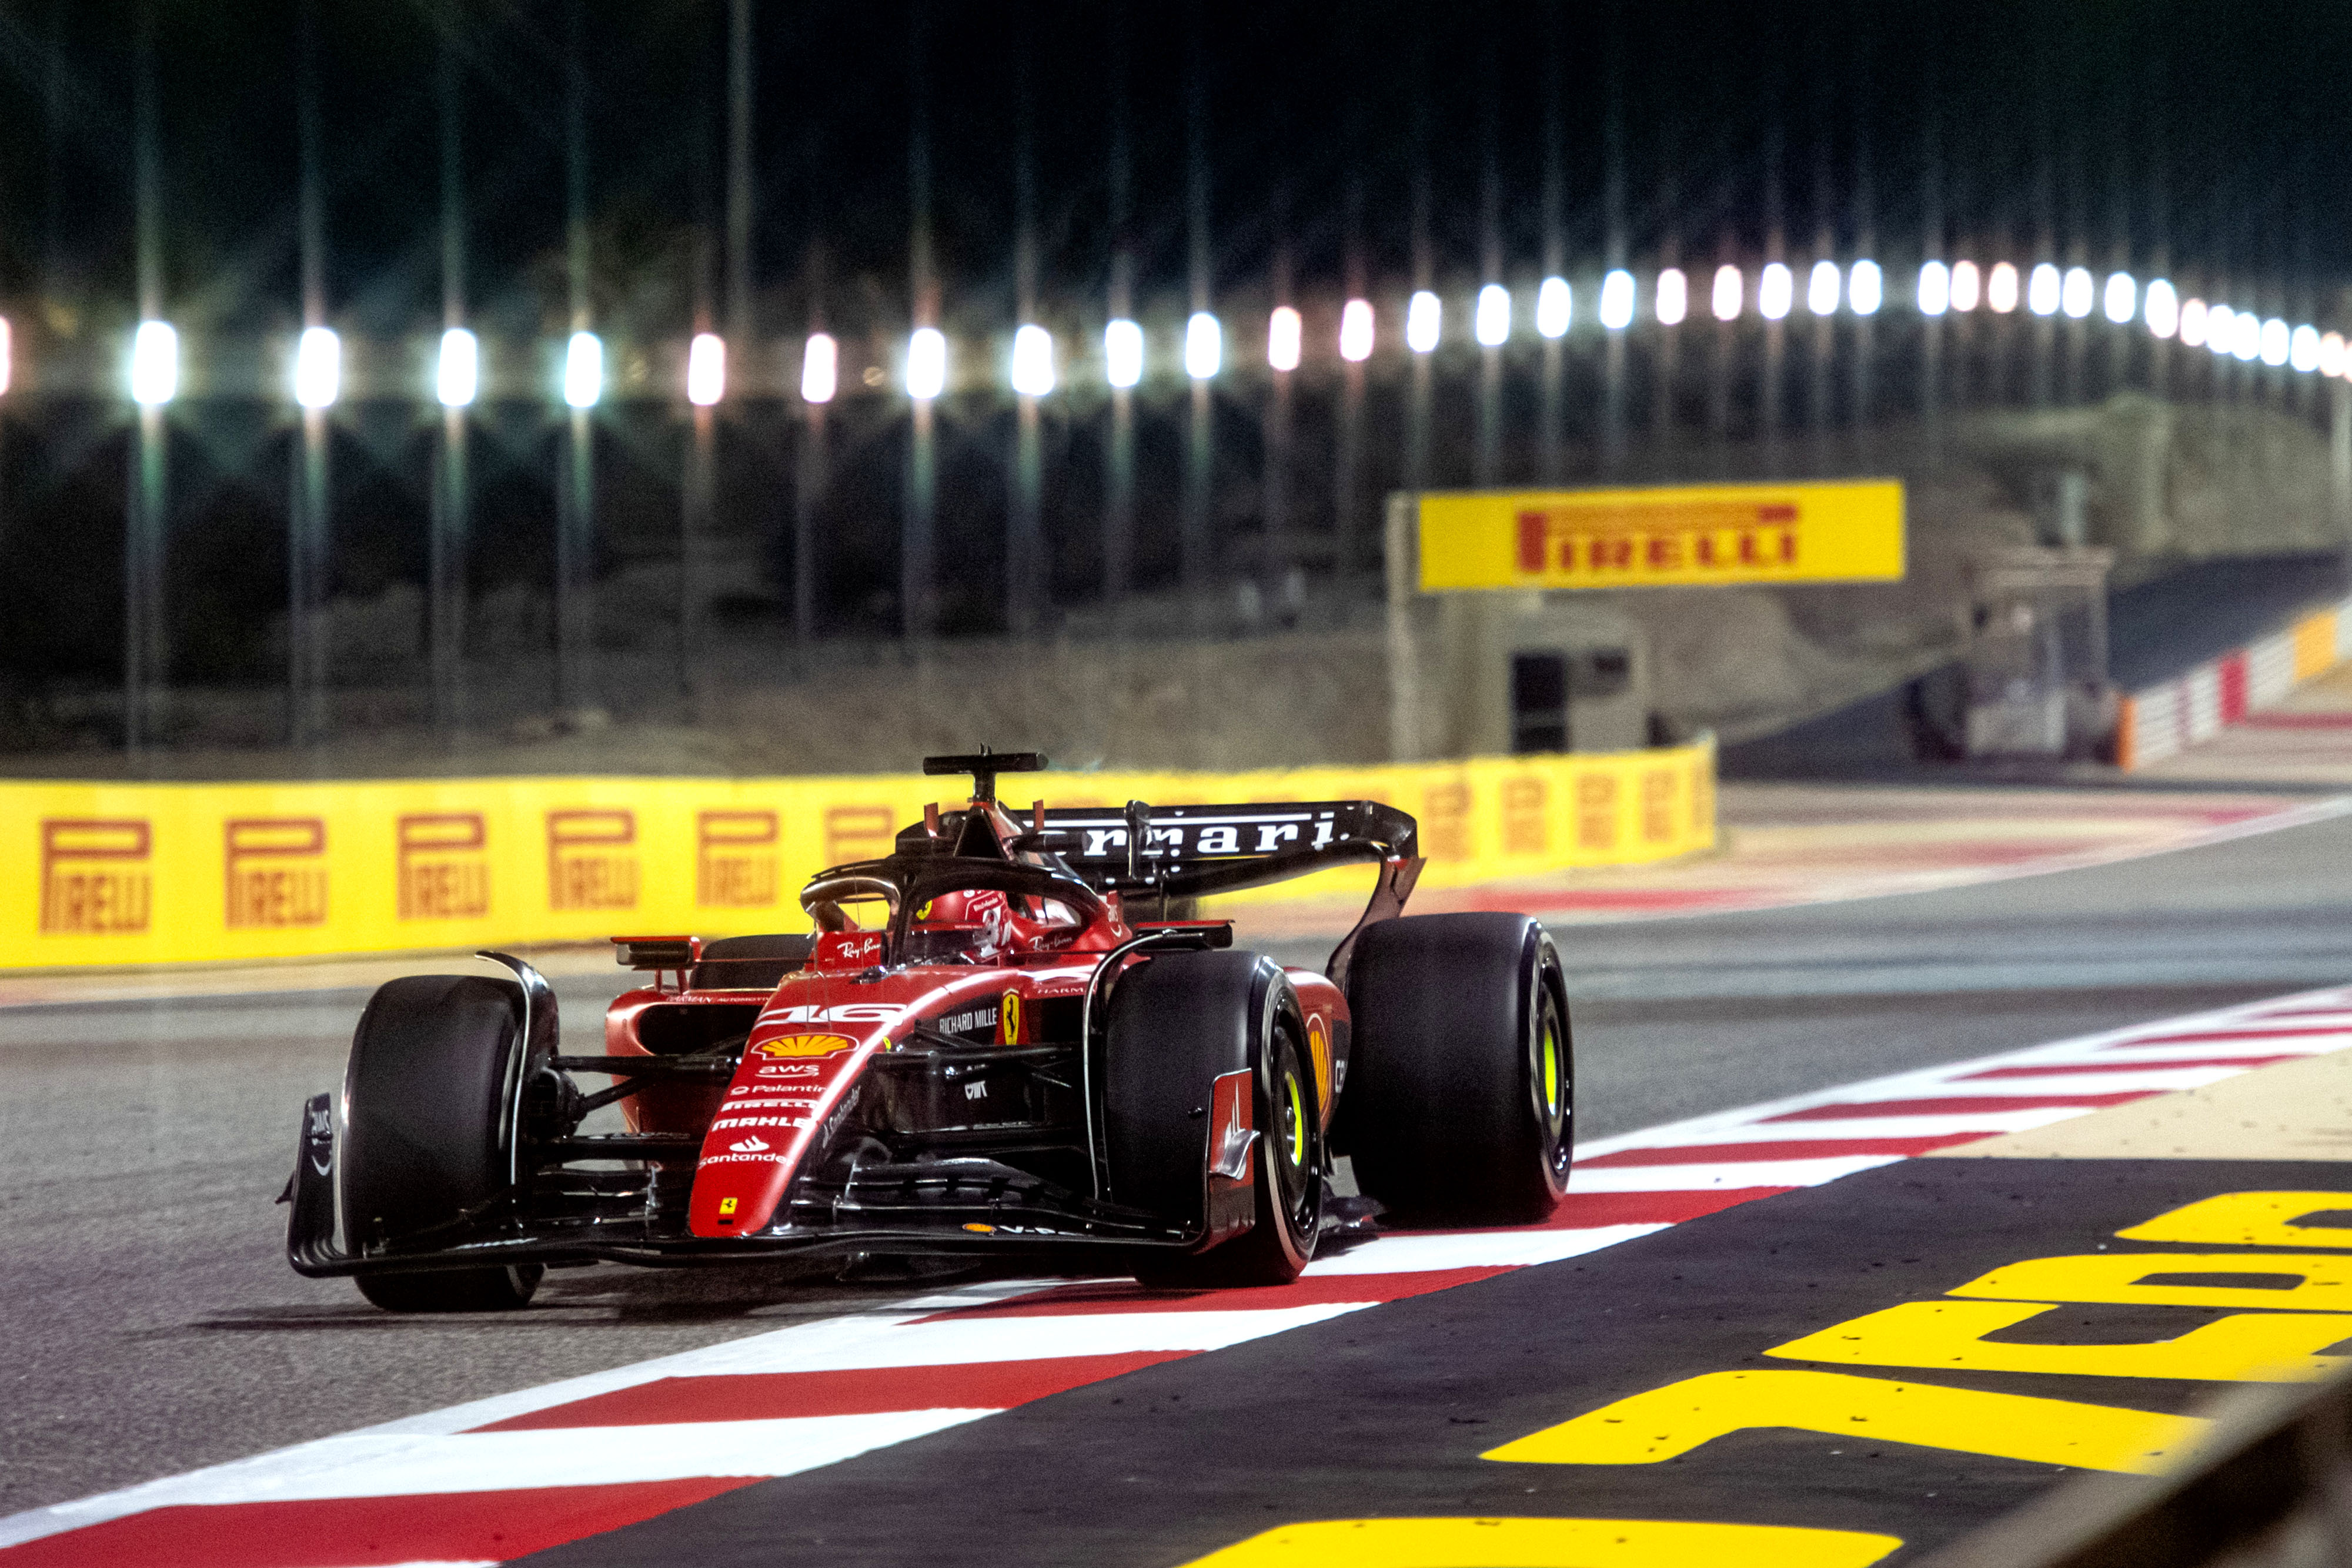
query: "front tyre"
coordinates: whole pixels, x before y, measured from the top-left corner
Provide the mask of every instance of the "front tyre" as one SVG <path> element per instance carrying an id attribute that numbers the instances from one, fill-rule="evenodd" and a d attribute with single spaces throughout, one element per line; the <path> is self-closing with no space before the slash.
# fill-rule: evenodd
<path id="1" fill-rule="evenodd" d="M 1112 1199 L 1189 1222 L 1210 1224 L 1209 1188 L 1231 1192 L 1227 1178 L 1207 1169 L 1220 1155 L 1209 1114 L 1217 1079 L 1244 1071 L 1249 1074 L 1252 1139 L 1246 1166 L 1251 1219 L 1248 1230 L 1200 1253 L 1139 1261 L 1136 1276 L 1148 1284 L 1177 1288 L 1286 1283 L 1297 1277 L 1313 1253 L 1325 1197 L 1323 1116 L 1305 1045 L 1304 1014 L 1295 991 L 1276 964 L 1253 953 L 1226 951 L 1165 953 L 1137 966 L 1115 982 L 1109 1005 L 1105 1082 L 1105 1161 Z"/>
<path id="2" fill-rule="evenodd" d="M 1147 1285 L 1182 1289 L 1286 1284 L 1297 1279 L 1313 1254 L 1325 1197 L 1323 1140 L 1314 1083 L 1293 1018 L 1276 1022 L 1253 1117 L 1258 1134 L 1251 1152 L 1254 1200 L 1253 1225 L 1247 1232 L 1208 1251 L 1139 1270 L 1139 1279 Z"/>
<path id="3" fill-rule="evenodd" d="M 377 989 L 356 1030 L 344 1081 L 344 1125 L 338 1164 L 341 1216 L 347 1245 L 356 1251 L 414 1239 L 511 1188 L 515 1175 L 512 1108 L 525 1065 L 521 988 L 512 981 L 469 976 L 432 976 L 396 979 Z M 510 1310 L 529 1303 L 544 1271 L 539 1265 L 453 1270 L 363 1272 L 354 1281 L 366 1300 L 391 1312 L 434 1312 Z"/>
<path id="4" fill-rule="evenodd" d="M 1566 1192 L 1573 1143 L 1573 1050 L 1562 968 L 1549 937 L 1532 917 L 1496 912 L 1406 917 L 1376 924 L 1360 936 L 1349 975 L 1353 1044 L 1339 1125 L 1360 1189 L 1406 1221 L 1467 1224 L 1524 1224 L 1548 1218 Z"/>

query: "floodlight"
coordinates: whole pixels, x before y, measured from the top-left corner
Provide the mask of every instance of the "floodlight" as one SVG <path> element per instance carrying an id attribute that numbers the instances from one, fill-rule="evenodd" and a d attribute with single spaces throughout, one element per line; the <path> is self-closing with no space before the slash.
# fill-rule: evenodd
<path id="1" fill-rule="evenodd" d="M 1998 313 L 2010 313 L 2016 309 L 2020 298 L 2019 277 L 2016 267 L 2011 262 L 2003 261 L 1992 266 L 1987 278 L 1986 300 L 1990 308 Z"/>
<path id="2" fill-rule="evenodd" d="M 1922 264 L 1916 287 L 1917 308 L 1923 316 L 1938 317 L 1944 315 L 1952 303 L 1951 271 L 1944 262 L 1932 260 Z"/>
<path id="3" fill-rule="evenodd" d="M 1839 267 L 1833 261 L 1823 259 L 1816 262 L 1808 274 L 1807 308 L 1816 317 L 1832 315 L 1836 311 L 1842 292 L 1842 276 Z"/>
<path id="4" fill-rule="evenodd" d="M 1193 313 L 1188 319 L 1184 350 L 1184 361 L 1187 374 L 1196 381 L 1205 381 L 1217 375 L 1222 364 L 1222 331 L 1217 318 L 1206 311 Z"/>
<path id="5" fill-rule="evenodd" d="M 2045 262 L 2035 266 L 2030 275 L 2027 294 L 2028 308 L 2034 314 L 2046 317 L 2054 314 L 2061 308 L 2063 288 L 2060 271 L 2054 265 Z"/>
<path id="6" fill-rule="evenodd" d="M 906 390 L 911 398 L 925 402 L 938 398 L 944 391 L 947 371 L 947 341 L 939 329 L 928 326 L 916 329 L 908 339 L 905 372 Z"/>
<path id="7" fill-rule="evenodd" d="M 1661 325 L 1676 326 L 1685 319 L 1687 312 L 1687 278 L 1681 269 L 1668 267 L 1659 273 L 1655 287 L 1655 316 Z"/>
<path id="8" fill-rule="evenodd" d="M 2210 328 L 2210 309 L 2202 300 L 2192 297 L 2181 305 L 2178 328 L 2179 340 L 2185 346 L 2193 348 L 2206 345 Z"/>
<path id="9" fill-rule="evenodd" d="M 1962 260 L 1952 265 L 1949 290 L 1949 303 L 1953 310 L 1962 312 L 1974 311 L 1981 297 L 1981 277 L 1978 267 L 1973 261 Z"/>
<path id="10" fill-rule="evenodd" d="M 2240 310 L 2233 315 L 2231 321 L 2231 353 L 2242 361 L 2252 361 L 2261 357 L 2263 352 L 2263 324 L 2253 311 Z"/>
<path id="11" fill-rule="evenodd" d="M 5 394 L 12 380 L 13 363 L 13 350 L 11 327 L 6 318 L 0 316 L 0 394 Z"/>
<path id="12" fill-rule="evenodd" d="M 1113 319 L 1106 327 L 1104 342 L 1106 379 L 1110 386 L 1118 389 L 1133 388 L 1141 379 L 1144 359 L 1144 340 L 1140 326 L 1130 319 Z"/>
<path id="13" fill-rule="evenodd" d="M 478 396 L 479 385 L 479 345 L 475 334 L 464 328 L 450 328 L 442 334 L 436 376 L 436 399 L 446 408 L 468 407 Z"/>
<path id="14" fill-rule="evenodd" d="M 1417 291 L 1409 298 L 1405 331 L 1407 346 L 1413 353 L 1425 354 L 1433 350 L 1439 342 L 1443 305 L 1434 293 L 1426 289 Z"/>
<path id="15" fill-rule="evenodd" d="M 2225 304 L 2216 303 L 2210 307 L 2206 314 L 2204 333 L 2208 349 L 2217 356 L 2226 356 L 2232 351 L 2235 340 L 2235 312 Z"/>
<path id="16" fill-rule="evenodd" d="M 2138 292 L 2136 281 L 2127 272 L 2117 271 L 2109 275 L 2105 286 L 2103 299 L 2104 313 L 2110 322 L 2120 325 L 2131 320 L 2137 310 Z"/>
<path id="17" fill-rule="evenodd" d="M 1276 308 L 1269 317 L 1267 354 L 1269 366 L 1279 372 L 1296 371 L 1301 362 L 1303 325 L 1299 312 L 1292 306 L 1283 305 Z"/>
<path id="18" fill-rule="evenodd" d="M 2168 280 L 2160 278 L 2150 281 L 2144 292 L 2143 315 L 2151 334 L 2159 339 L 2172 338 L 2181 326 L 2181 311 L 2175 289 Z"/>
<path id="19" fill-rule="evenodd" d="M 1046 329 L 1035 324 L 1024 324 L 1016 330 L 1013 345 L 1010 381 L 1016 394 L 1038 398 L 1049 394 L 1055 386 L 1052 336 Z"/>
<path id="20" fill-rule="evenodd" d="M 1564 278 L 1555 276 L 1546 277 L 1539 286 L 1536 311 L 1536 323 L 1538 333 L 1548 339 L 1557 339 L 1566 334 L 1571 324 L 1573 309 L 1572 289 Z"/>
<path id="21" fill-rule="evenodd" d="M 2301 373 L 2309 373 L 2318 368 L 2320 361 L 2320 336 L 2315 327 L 2306 324 L 2294 327 L 2290 337 L 2288 361 L 2294 370 Z"/>
<path id="22" fill-rule="evenodd" d="M 600 399 L 604 382 L 604 352 L 602 341 L 595 334 L 583 330 L 572 333 L 568 342 L 563 379 L 563 394 L 567 403 L 577 410 L 593 407 Z"/>
<path id="23" fill-rule="evenodd" d="M 1629 325 L 1633 318 L 1634 302 L 1634 281 L 1630 272 L 1619 267 L 1606 274 L 1602 281 L 1599 304 L 1599 321 L 1605 329 L 1621 330 Z"/>
<path id="24" fill-rule="evenodd" d="M 2288 363 L 2291 350 L 2291 334 L 2287 324 L 2282 319 L 2273 318 L 2260 323 L 2257 351 L 2263 364 L 2275 368 Z"/>
<path id="25" fill-rule="evenodd" d="M 176 394 L 179 368 L 179 343 L 175 329 L 170 323 L 159 320 L 142 321 L 134 333 L 129 382 L 132 399 L 144 406 L 159 406 L 170 402 Z"/>
<path id="26" fill-rule="evenodd" d="M 1794 294 L 1794 278 L 1790 269 L 1779 261 L 1766 264 L 1759 276 L 1758 300 L 1759 313 L 1769 319 L 1777 320 L 1785 318 L 1791 308 Z"/>
<path id="27" fill-rule="evenodd" d="M 1738 318 L 1742 309 L 1744 290 L 1742 272 L 1737 266 L 1726 263 L 1718 267 L 1713 279 L 1711 303 L 1713 314 L 1720 321 L 1729 321 Z"/>
<path id="28" fill-rule="evenodd" d="M 2317 368 L 2323 375 L 2333 378 L 2342 377 L 2345 373 L 2347 352 L 2345 340 L 2341 333 L 2330 332 L 2321 337 L 2318 346 Z"/>
<path id="29" fill-rule="evenodd" d="M 1342 359 L 1350 362 L 1360 362 L 1369 358 L 1373 347 L 1375 325 L 1374 308 L 1369 300 L 1351 298 L 1343 307 L 1339 339 L 1339 350 Z"/>
<path id="30" fill-rule="evenodd" d="M 1491 283 L 1483 287 L 1477 296 L 1474 316 L 1474 332 L 1477 341 L 1484 347 L 1497 347 L 1507 340 L 1511 329 L 1512 302 L 1509 291 L 1499 284 Z"/>
<path id="31" fill-rule="evenodd" d="M 2079 266 L 2067 269 L 2063 277 L 2061 297 L 2063 312 L 2070 319 L 2082 319 L 2090 314 L 2094 305 L 2095 285 L 2092 275 L 2087 268 Z"/>
<path id="32" fill-rule="evenodd" d="M 838 371 L 838 349 L 835 340 L 827 333 L 817 332 L 810 335 L 804 346 L 801 393 L 804 401 L 811 404 L 826 404 L 836 396 Z"/>
<path id="33" fill-rule="evenodd" d="M 1883 302 L 1884 287 L 1882 270 L 1874 260 L 1857 260 L 1849 270 L 1847 295 L 1849 306 L 1855 314 L 1865 316 L 1875 314 Z"/>
<path id="34" fill-rule="evenodd" d="M 724 393 L 726 350 L 725 341 L 714 333 L 696 334 L 690 342 L 687 373 L 687 391 L 689 402 L 698 406 L 711 406 L 719 402 Z"/>

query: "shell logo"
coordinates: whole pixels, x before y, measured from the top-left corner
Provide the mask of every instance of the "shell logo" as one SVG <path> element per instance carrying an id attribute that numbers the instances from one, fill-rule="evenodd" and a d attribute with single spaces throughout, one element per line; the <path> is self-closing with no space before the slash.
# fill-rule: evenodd
<path id="1" fill-rule="evenodd" d="M 811 1034 L 787 1037 L 771 1040 L 753 1048 L 758 1054 L 773 1059 L 829 1056 L 853 1048 L 856 1042 L 849 1037 L 832 1034 Z"/>

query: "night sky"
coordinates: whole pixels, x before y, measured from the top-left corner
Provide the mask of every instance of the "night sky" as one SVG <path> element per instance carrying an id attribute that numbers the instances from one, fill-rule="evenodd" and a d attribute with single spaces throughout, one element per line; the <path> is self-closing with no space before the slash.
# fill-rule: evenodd
<path id="1" fill-rule="evenodd" d="M 1953 253 L 2030 252 L 2046 227 L 2061 255 L 2106 266 L 2123 243 L 2143 270 L 2168 242 L 2171 263 L 2309 287 L 2336 278 L 2345 249 L 2352 18 L 2336 4 L 892 4 L 761 1 L 755 8 L 758 326 L 790 333 L 819 309 L 838 330 L 900 330 L 908 312 L 908 146 L 919 13 L 943 308 L 951 326 L 1011 324 L 1017 146 L 1032 116 L 1044 309 L 1076 325 L 1097 316 L 1112 241 L 1110 134 L 1123 98 L 1132 139 L 1131 241 L 1144 304 L 1179 308 L 1187 274 L 1188 107 L 1195 64 L 1203 100 L 1214 296 L 1266 298 L 1284 246 L 1302 298 L 1339 293 L 1353 235 L 1374 287 L 1412 277 L 1415 148 L 1426 150 L 1432 272 L 1442 284 L 1480 281 L 1488 158 L 1505 276 L 1532 277 L 1541 266 L 1546 118 L 1559 125 L 1561 232 L 1572 277 L 1602 261 L 1611 83 L 1622 84 L 1627 257 L 1638 267 L 1676 246 L 1687 263 L 1762 257 L 1777 198 L 1790 253 L 1874 245 L 1891 267 L 1920 253 L 1936 167 Z M 698 287 L 718 298 L 716 243 L 724 183 L 726 7 L 717 0 L 436 4 L 320 0 L 316 8 L 330 315 L 348 330 L 383 335 L 432 329 L 440 318 L 437 53 L 446 45 L 461 59 L 474 317 L 491 330 L 526 334 L 563 325 L 564 60 L 575 27 L 585 77 L 588 184 L 599 326 L 649 337 L 689 330 Z M 161 0 L 152 5 L 167 308 L 181 321 L 227 331 L 281 329 L 297 317 L 297 6 L 271 0 Z M 140 7 L 122 0 L 14 0 L 0 17 L 0 298 L 49 299 L 56 326 L 127 319 L 132 297 L 132 89 Z"/>
<path id="2" fill-rule="evenodd" d="M 1503 477 L 1536 473 L 1531 294 L 1553 245 L 1580 303 L 1567 349 L 1564 477 L 1600 474 L 1594 287 L 1604 267 L 1757 265 L 1874 256 L 1887 270 L 1879 397 L 1813 395 L 1791 420 L 1899 419 L 1915 390 L 1911 269 L 1928 254 L 2168 273 L 2191 293 L 2329 328 L 2352 325 L 2341 283 L 2352 233 L 2352 16 L 2338 0 L 2258 4 L 1914 0 L 1907 4 L 1194 4 L 756 0 L 749 293 L 719 440 L 715 531 L 743 543 L 727 591 L 743 627 L 787 628 L 805 573 L 814 636 L 892 636 L 900 626 L 908 403 L 891 380 L 910 323 L 914 145 L 926 149 L 940 321 L 957 345 L 960 388 L 940 402 L 938 578 L 942 631 L 985 633 L 1005 626 L 1011 406 L 1000 363 L 1017 310 L 1025 163 L 1040 319 L 1061 342 L 1066 389 L 1050 401 L 1040 511 L 1046 593 L 1062 607 L 1097 601 L 1108 570 L 1100 339 L 1114 256 L 1125 247 L 1153 361 L 1138 399 L 1133 587 L 1153 593 L 1175 582 L 1189 398 L 1171 350 L 1192 298 L 1193 193 L 1205 195 L 1205 288 L 1231 345 L 1213 394 L 1214 556 L 1220 571 L 1279 577 L 1266 507 L 1265 319 L 1286 288 L 1307 317 L 1288 528 L 1342 575 L 1371 570 L 1377 501 L 1404 473 L 1402 303 L 1424 280 L 1449 301 L 1433 410 L 1431 484 L 1472 483 L 1469 295 L 1496 277 L 1523 302 L 1501 384 Z M 13 331 L 16 375 L 0 416 L 0 726 L 14 682 L 107 684 L 121 667 L 128 417 L 120 372 L 137 304 L 139 105 L 152 110 L 159 309 L 181 328 L 188 371 L 170 420 L 163 664 L 189 684 L 278 678 L 295 429 L 284 370 L 301 312 L 302 59 L 313 59 L 323 319 L 344 332 L 351 373 L 333 423 L 324 592 L 359 605 L 423 581 L 435 431 L 429 354 L 443 320 L 443 80 L 454 80 L 467 322 L 482 334 L 488 382 L 475 424 L 470 591 L 537 611 L 554 572 L 561 425 L 553 366 L 570 327 L 566 127 L 577 82 L 591 325 L 612 343 L 613 394 L 596 413 L 593 573 L 657 570 L 680 550 L 683 344 L 698 324 L 734 330 L 726 256 L 729 6 L 721 0 L 18 0 L 0 5 L 0 308 Z M 1360 287 L 1381 309 L 1362 468 L 1336 494 L 1336 307 Z M 843 342 L 826 477 L 800 503 L 798 345 L 817 325 Z M 1752 436 L 1754 398 L 1717 416 L 1688 384 L 1633 404 Z M 1721 361 L 1752 390 L 1753 356 Z"/>

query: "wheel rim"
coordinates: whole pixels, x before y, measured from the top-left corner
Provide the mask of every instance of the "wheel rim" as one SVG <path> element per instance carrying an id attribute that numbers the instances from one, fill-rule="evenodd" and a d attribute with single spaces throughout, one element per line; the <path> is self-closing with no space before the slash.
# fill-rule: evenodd
<path id="1" fill-rule="evenodd" d="M 1274 1127 L 1268 1130 L 1276 1157 L 1271 1161 L 1279 1207 L 1294 1236 L 1303 1242 L 1312 1232 L 1319 1213 L 1318 1191 L 1312 1176 L 1315 1155 L 1316 1129 L 1300 1069 L 1297 1046 L 1286 1027 L 1278 1036 L 1280 1065 L 1274 1089 Z"/>
<path id="2" fill-rule="evenodd" d="M 1569 1132 L 1572 1116 L 1573 1067 L 1561 1009 L 1547 975 L 1538 978 L 1538 987 L 1540 999 L 1535 1030 L 1532 1082 L 1543 1140 L 1543 1157 L 1547 1171 L 1556 1183 L 1564 1186 L 1574 1145 Z"/>

